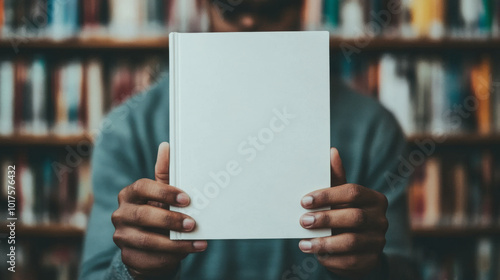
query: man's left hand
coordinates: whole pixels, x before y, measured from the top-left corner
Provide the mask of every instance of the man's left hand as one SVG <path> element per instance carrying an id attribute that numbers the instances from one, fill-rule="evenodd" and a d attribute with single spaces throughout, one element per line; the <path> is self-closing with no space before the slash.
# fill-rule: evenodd
<path id="1" fill-rule="evenodd" d="M 315 209 L 327 207 L 332 210 L 317 211 L 304 214 L 301 218 L 300 223 L 304 228 L 311 229 L 329 228 L 332 232 L 331 236 L 300 241 L 299 246 L 302 252 L 316 254 L 319 262 L 329 270 L 335 274 L 353 279 L 359 279 L 368 274 L 374 269 L 381 264 L 382 251 L 385 245 L 385 234 L 388 228 L 388 222 L 386 215 L 388 204 L 387 198 L 381 193 L 359 185 L 347 183 L 344 169 L 337 149 L 331 148 L 331 181 L 332 187 L 315 191 L 304 196 L 300 204 L 306 209 Z"/>

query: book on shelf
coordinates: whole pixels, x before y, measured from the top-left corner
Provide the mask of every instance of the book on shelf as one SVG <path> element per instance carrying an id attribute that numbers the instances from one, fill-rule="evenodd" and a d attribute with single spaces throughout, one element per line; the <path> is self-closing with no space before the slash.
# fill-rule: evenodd
<path id="1" fill-rule="evenodd" d="M 339 76 L 347 83 L 359 92 L 379 99 L 386 108 L 393 113 L 401 125 L 406 135 L 424 134 L 443 135 L 454 134 L 477 133 L 481 135 L 488 135 L 500 133 L 500 88 L 496 77 L 500 77 L 496 62 L 498 58 L 487 55 L 471 56 L 459 56 L 455 54 L 445 55 L 439 58 L 434 56 L 386 54 L 379 55 L 360 55 L 347 58 L 342 56 L 337 59 L 340 71 Z M 374 71 L 374 65 L 378 71 Z"/>
<path id="2" fill-rule="evenodd" d="M 499 176 L 494 174 L 500 171 L 500 154 L 492 150 L 482 150 L 478 149 L 457 155 L 444 152 L 430 158 L 421 166 L 417 168 L 410 186 L 408 198 L 410 217 L 413 227 L 435 228 L 444 227 L 463 228 L 482 227 L 480 228 L 500 226 L 500 215 L 498 204 L 500 203 Z"/>
<path id="3" fill-rule="evenodd" d="M 120 104 L 137 93 L 143 91 L 159 77 L 166 66 L 162 63 L 158 63 L 156 57 L 146 57 L 137 61 L 125 59 L 118 62 L 111 61 L 110 73 L 105 72 L 107 68 L 101 59 L 91 58 L 83 60 L 73 59 L 64 61 L 50 60 L 42 56 L 38 56 L 32 59 L 18 58 L 11 60 L 0 60 L 0 86 L 2 90 L 0 97 L 0 136 L 10 136 L 15 134 L 41 136 L 52 134 L 63 136 L 81 135 L 85 132 L 97 133 L 105 113 L 112 107 Z M 109 82 L 104 81 L 109 77 Z"/>
<path id="4" fill-rule="evenodd" d="M 458 247 L 456 242 L 434 242 L 432 246 L 421 246 L 413 253 L 421 259 L 422 280 L 445 279 L 470 280 L 496 280 L 500 275 L 500 271 L 497 264 L 500 259 L 500 243 L 498 238 L 490 237 L 482 237 L 475 240 L 463 242 L 461 240 Z"/>
<path id="5" fill-rule="evenodd" d="M 33 154 L 28 155 L 24 153 L 10 153 L 0 158 L 1 166 L 5 167 L 2 172 L 2 182 L 1 186 L 2 201 L 7 201 L 8 188 L 7 181 L 7 166 L 16 164 L 16 193 L 18 212 L 18 224 L 31 226 L 42 225 L 54 225 L 61 224 L 70 225 L 80 228 L 85 228 L 92 201 L 92 194 L 90 180 L 90 169 L 88 160 L 82 159 L 76 167 L 71 168 L 63 164 L 66 155 L 60 153 L 57 155 L 45 153 Z"/>
<path id="6" fill-rule="evenodd" d="M 474 96 L 477 103 L 477 109 L 475 110 L 478 127 L 478 132 L 481 134 L 489 134 L 492 130 L 492 126 L 491 97 L 492 86 L 491 83 L 491 77 L 492 73 L 491 66 L 491 57 L 483 57 L 480 62 L 471 69 L 470 77 L 472 90 Z"/>
<path id="7" fill-rule="evenodd" d="M 0 257 L 0 278 L 7 280 L 38 279 L 53 279 L 66 280 L 77 279 L 78 275 L 81 251 L 80 246 L 72 242 L 56 241 L 25 240 L 16 244 L 16 257 L 15 274 L 7 269 L 9 266 L 9 256 L 3 253 Z M 10 245 L 6 242 L 0 242 L 0 250 L 3 252 L 10 252 Z"/>
<path id="8" fill-rule="evenodd" d="M 200 0 L 89 0 L 84 1 L 74 0 L 27 0 L 23 1 L 11 0 L 2 0 L 0 12 L 0 35 L 5 38 L 13 37 L 20 40 L 33 37 L 46 37 L 58 39 L 73 37 L 111 36 L 121 39 L 129 39 L 152 36 L 166 36 L 168 31 L 191 32 L 207 31 L 209 27 L 207 6 Z M 303 30 L 327 30 L 334 34 L 349 38 L 382 36 L 411 38 L 426 37 L 436 39 L 445 37 L 472 38 L 483 38 L 493 36 L 500 36 L 500 2 L 496 0 L 375 0 L 371 1 L 357 0 L 305 0 L 301 18 Z"/>

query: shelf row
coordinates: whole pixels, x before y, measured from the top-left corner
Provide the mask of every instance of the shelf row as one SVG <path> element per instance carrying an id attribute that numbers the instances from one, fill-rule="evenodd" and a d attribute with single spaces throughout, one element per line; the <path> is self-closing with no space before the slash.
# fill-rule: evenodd
<path id="1" fill-rule="evenodd" d="M 70 146 L 87 145 L 92 144 L 93 140 L 92 135 L 86 134 L 81 135 L 63 136 L 57 136 L 53 135 L 45 136 L 18 135 L 10 136 L 0 136 L 0 147 L 33 146 Z M 489 135 L 473 134 L 440 135 L 421 134 L 423 135 L 414 135 L 407 137 L 407 141 L 411 147 L 423 142 L 431 142 L 438 146 L 473 146 L 478 145 L 482 146 L 487 145 L 500 145 L 500 135 L 496 134 Z"/>
<path id="2" fill-rule="evenodd" d="M 73 38 L 60 40 L 48 39 L 38 39 L 34 38 L 25 40 L 5 39 L 0 40 L 0 48 L 4 55 L 14 55 L 23 50 L 44 49 L 48 49 L 68 51 L 69 50 L 91 52 L 102 50 L 162 51 L 167 52 L 169 44 L 168 37 L 162 37 L 131 39 L 125 39 L 105 37 L 92 37 L 90 38 Z M 469 49 L 498 50 L 500 47 L 500 39 L 495 38 L 473 39 L 450 38 L 444 39 L 418 39 L 396 38 L 374 38 L 370 37 L 350 38 L 344 38 L 332 36 L 330 40 L 330 47 L 332 51 L 360 52 L 366 50 L 370 51 L 427 50 L 431 51 L 456 49 L 457 50 Z"/>

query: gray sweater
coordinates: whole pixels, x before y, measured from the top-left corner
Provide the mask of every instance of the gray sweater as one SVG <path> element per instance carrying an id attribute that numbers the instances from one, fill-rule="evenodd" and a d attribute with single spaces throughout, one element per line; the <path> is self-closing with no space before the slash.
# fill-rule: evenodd
<path id="1" fill-rule="evenodd" d="M 158 147 L 161 142 L 169 140 L 168 79 L 164 78 L 146 92 L 134 97 L 112 111 L 105 120 L 96 138 L 92 161 L 92 180 L 95 198 L 85 239 L 83 259 L 80 270 L 80 279 L 88 280 L 109 279 L 132 279 L 121 260 L 119 248 L 112 242 L 114 228 L 111 222 L 111 214 L 118 208 L 117 197 L 119 191 L 140 178 L 154 179 L 154 169 Z M 411 255 L 406 198 L 406 178 L 389 184 L 387 180 L 389 172 L 397 175 L 400 158 L 405 152 L 406 142 L 400 128 L 392 115 L 375 100 L 352 92 L 344 86 L 332 84 L 331 97 L 331 146 L 338 148 L 346 170 L 348 182 L 362 185 L 384 193 L 390 202 L 387 214 L 390 225 L 387 234 L 387 243 L 384 250 L 384 265 L 370 275 L 367 279 L 418 279 L 407 258 Z M 175 277 L 166 276 L 159 279 L 297 279 L 342 279 L 331 273 L 317 262 L 314 255 L 304 254 L 298 247 L 299 240 L 220 240 L 208 241 L 208 247 L 205 252 L 190 255 L 183 261 Z"/>

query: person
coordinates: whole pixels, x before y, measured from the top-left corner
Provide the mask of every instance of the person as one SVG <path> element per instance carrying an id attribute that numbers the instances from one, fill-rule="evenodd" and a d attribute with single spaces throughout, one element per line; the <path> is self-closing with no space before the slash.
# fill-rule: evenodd
<path id="1" fill-rule="evenodd" d="M 331 188 L 317 190 L 305 196 L 301 203 L 306 210 L 327 207 L 332 209 L 304 215 L 299 222 L 305 228 L 331 228 L 332 236 L 300 240 L 244 240 L 174 241 L 169 239 L 169 230 L 189 232 L 197 226 L 191 217 L 169 210 L 169 206 L 183 207 L 190 203 L 190 197 L 180 189 L 169 185 L 169 144 L 164 142 L 169 140 L 168 81 L 165 77 L 145 93 L 131 99 L 111 112 L 104 123 L 106 127 L 96 140 L 92 161 L 94 194 L 95 198 L 85 240 L 80 279 L 341 279 L 418 279 L 410 258 L 410 244 L 405 192 L 407 179 L 388 182 L 387 174 L 397 174 L 400 157 L 405 153 L 406 141 L 394 117 L 376 101 L 353 92 L 342 84 L 332 83 L 331 99 Z M 288 31 L 300 29 L 301 0 L 255 0 L 251 1 L 205 1 L 209 12 L 211 31 Z"/>

